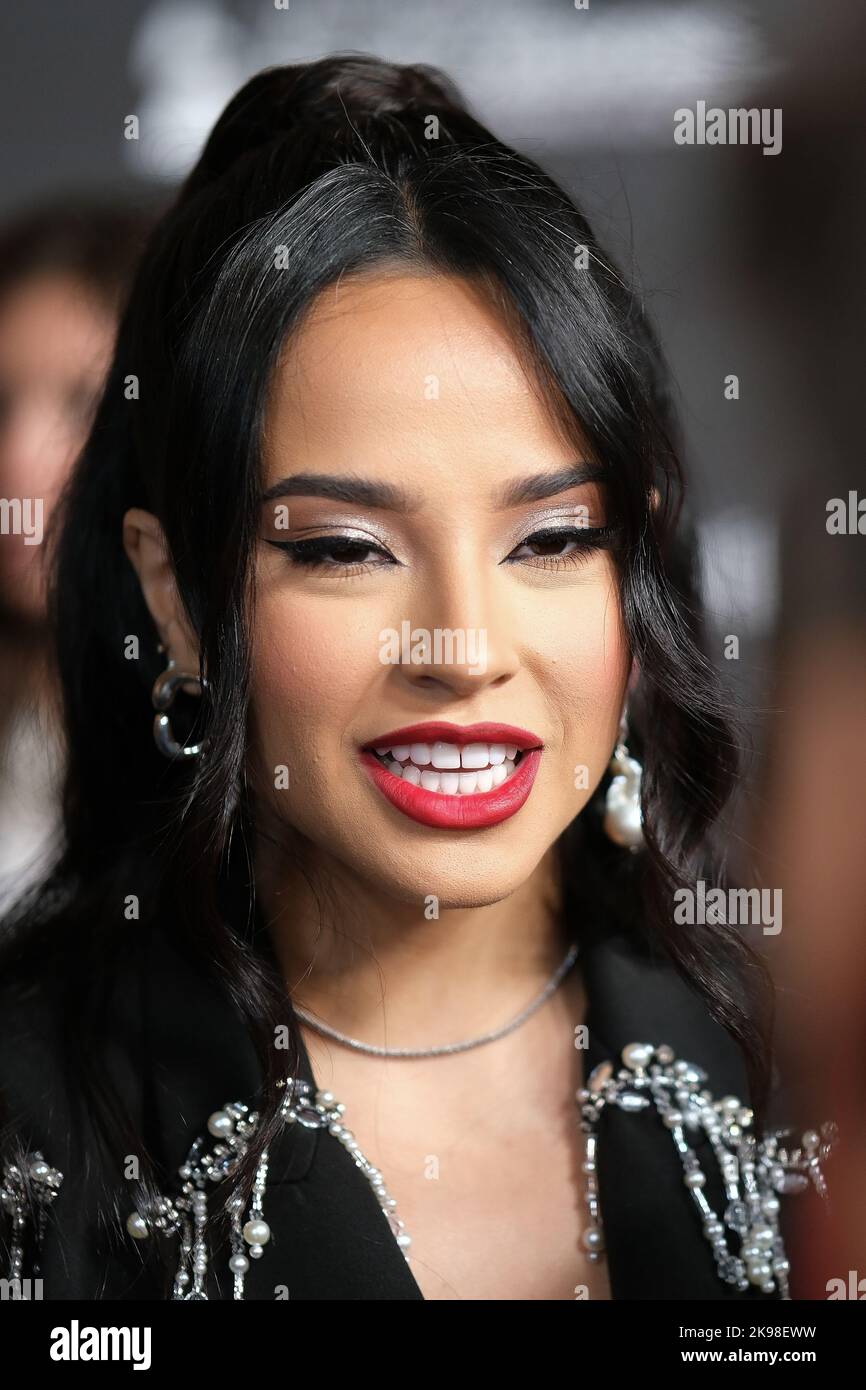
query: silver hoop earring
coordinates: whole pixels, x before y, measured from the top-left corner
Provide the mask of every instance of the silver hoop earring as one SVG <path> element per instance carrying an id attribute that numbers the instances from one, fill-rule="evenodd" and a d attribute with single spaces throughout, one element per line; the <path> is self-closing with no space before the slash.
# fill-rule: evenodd
<path id="1" fill-rule="evenodd" d="M 194 744 L 181 744 L 175 738 L 168 714 L 164 712 L 172 706 L 177 692 L 184 684 L 191 683 L 197 685 L 199 697 L 206 686 L 206 681 L 197 674 L 179 668 L 174 659 L 169 658 L 167 667 L 157 678 L 152 689 L 152 705 L 159 712 L 155 717 L 153 725 L 154 738 L 158 749 L 166 758 L 173 759 L 177 758 L 188 759 L 200 756 L 206 744 L 206 739 Z"/>
<path id="2" fill-rule="evenodd" d="M 603 823 L 605 831 L 613 842 L 635 853 L 645 843 L 642 826 L 641 791 L 642 765 L 630 755 L 627 746 L 628 724 L 624 712 L 620 723 L 619 740 L 614 751 L 609 770 L 613 775 L 606 796 L 606 810 Z"/>

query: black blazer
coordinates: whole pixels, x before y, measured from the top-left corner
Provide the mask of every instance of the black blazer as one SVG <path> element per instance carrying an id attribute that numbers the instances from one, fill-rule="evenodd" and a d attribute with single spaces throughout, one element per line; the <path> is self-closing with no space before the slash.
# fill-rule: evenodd
<path id="1" fill-rule="evenodd" d="M 115 1041 L 104 1059 L 137 1118 L 170 1186 L 195 1136 L 206 1131 L 207 1116 L 232 1100 L 254 1105 L 260 1076 L 252 1044 L 222 996 L 187 963 L 160 930 L 143 937 L 140 961 L 118 972 L 108 1004 Z M 164 1299 L 170 1295 L 143 1241 L 116 1234 L 100 1214 L 101 1179 L 85 1166 L 71 1136 L 74 1114 L 62 1067 L 63 1047 L 54 1004 L 64 982 L 55 978 L 33 998 L 9 1004 L 0 1020 L 1 1080 L 13 1114 L 4 1138 L 19 1137 L 65 1175 L 50 1213 L 40 1257 L 45 1299 Z M 273 1237 L 246 1277 L 244 1298 L 272 1300 L 277 1286 L 285 1286 L 292 1300 L 424 1300 L 366 1179 L 339 1142 L 325 1132 L 292 1125 L 272 1145 L 264 1211 Z M 654 1110 L 630 1114 L 608 1105 L 601 1116 L 598 1146 L 598 1180 L 612 1297 L 616 1300 L 777 1300 L 779 1293 L 741 1292 L 719 1279 L 672 1141 Z M 588 997 L 586 1073 L 633 1041 L 670 1044 L 677 1056 L 704 1068 L 714 1097 L 734 1094 L 749 1103 L 740 1050 L 667 961 L 653 958 L 628 937 L 595 932 L 582 939 L 581 961 Z M 707 1137 L 695 1144 L 709 1178 L 705 1193 L 716 1211 L 724 1210 L 724 1194 Z M 211 1262 L 208 1296 L 232 1299 L 231 1279 L 223 1259 Z M 792 1208 L 820 1200 L 812 1193 L 782 1198 L 781 1229 L 788 1242 Z M 301 1063 L 304 1077 L 314 1082 L 306 1049 Z M 119 1224 L 135 1205 L 131 1196 Z"/>

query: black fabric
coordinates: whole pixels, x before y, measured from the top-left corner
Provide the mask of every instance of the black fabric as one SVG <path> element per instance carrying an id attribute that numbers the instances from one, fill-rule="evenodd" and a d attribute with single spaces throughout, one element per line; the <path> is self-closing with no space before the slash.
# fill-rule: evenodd
<path id="1" fill-rule="evenodd" d="M 174 1175 L 212 1112 L 237 1099 L 254 1105 L 260 1082 L 253 1045 L 220 991 L 182 958 L 162 932 L 155 931 L 131 972 L 118 977 L 114 997 L 116 1046 L 105 1059 L 166 1174 Z M 325 1131 L 287 1127 L 272 1147 L 264 1212 L 273 1237 L 246 1277 L 246 1299 L 333 1300 L 423 1300 L 422 1293 L 388 1227 L 368 1182 L 341 1144 Z M 12 1104 L 12 1129 L 65 1175 L 46 1233 L 41 1265 L 45 1299 L 157 1299 L 169 1294 L 148 1244 L 117 1236 L 99 1211 L 105 1188 L 99 1174 L 87 1171 L 75 1146 L 56 1018 L 61 979 L 37 996 L 6 1008 L 0 1020 L 0 1080 Z M 776 1299 L 752 1289 L 743 1295 L 720 1281 L 671 1137 L 652 1110 L 630 1114 L 608 1105 L 600 1121 L 598 1158 L 600 1195 L 612 1296 L 616 1300 Z M 626 935 L 595 931 L 581 940 L 581 961 L 588 997 L 586 1073 L 633 1042 L 668 1043 L 678 1056 L 703 1067 L 715 1097 L 733 1094 L 747 1101 L 746 1077 L 738 1047 L 708 1013 L 705 1003 L 664 959 L 655 959 Z M 706 1194 L 715 1210 L 724 1209 L 723 1192 L 707 1139 L 698 1148 L 709 1178 Z M 223 1262 L 213 1261 L 208 1292 L 214 1298 L 232 1298 L 231 1281 Z M 306 1049 L 301 1074 L 314 1081 Z"/>
<path id="2" fill-rule="evenodd" d="M 711 1248 L 704 1237 L 694 1200 L 684 1184 L 682 1166 L 671 1136 L 653 1108 L 629 1114 L 614 1106 L 606 1106 L 599 1122 L 598 1159 L 599 1194 L 613 1299 L 703 1300 L 714 1299 L 776 1299 L 753 1288 L 743 1293 L 719 1281 Z M 585 945 L 583 956 L 588 1003 L 587 1074 L 603 1060 L 617 1060 L 623 1048 L 633 1042 L 668 1044 L 677 1056 L 702 1068 L 708 1075 L 707 1085 L 717 1099 L 732 1094 L 747 1102 L 749 1094 L 742 1056 L 734 1041 L 710 1015 L 705 1004 L 666 960 L 650 957 L 624 936 L 599 937 Z M 714 1211 L 725 1211 L 724 1191 L 709 1139 L 704 1134 L 694 1145 L 708 1179 L 704 1192 Z"/>

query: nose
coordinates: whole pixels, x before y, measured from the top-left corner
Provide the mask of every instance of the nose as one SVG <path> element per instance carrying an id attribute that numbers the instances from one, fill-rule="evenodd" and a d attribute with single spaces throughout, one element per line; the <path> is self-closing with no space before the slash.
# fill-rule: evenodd
<path id="1" fill-rule="evenodd" d="M 514 615 L 494 568 L 477 556 L 467 556 L 463 564 L 453 554 L 445 570 L 428 578 L 421 601 L 413 606 L 412 615 L 400 619 L 399 663 L 395 663 L 396 678 L 427 698 L 467 699 L 486 689 L 502 687 L 512 680 L 520 668 L 518 634 Z"/>

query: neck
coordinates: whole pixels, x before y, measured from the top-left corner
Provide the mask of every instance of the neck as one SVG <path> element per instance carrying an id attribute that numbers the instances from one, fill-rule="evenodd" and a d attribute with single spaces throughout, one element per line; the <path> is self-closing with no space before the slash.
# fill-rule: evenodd
<path id="1" fill-rule="evenodd" d="M 294 1002 L 338 1030 L 377 1046 L 425 1047 L 458 1040 L 498 1027 L 530 1002 L 559 967 L 571 942 L 561 919 L 561 897 L 556 853 L 551 849 L 528 880 L 506 899 L 484 907 L 440 908 L 438 917 L 426 917 L 424 908 L 391 898 L 305 842 L 300 853 L 304 868 L 289 869 L 270 849 L 259 848 L 256 866 L 257 892 L 277 957 Z"/>

